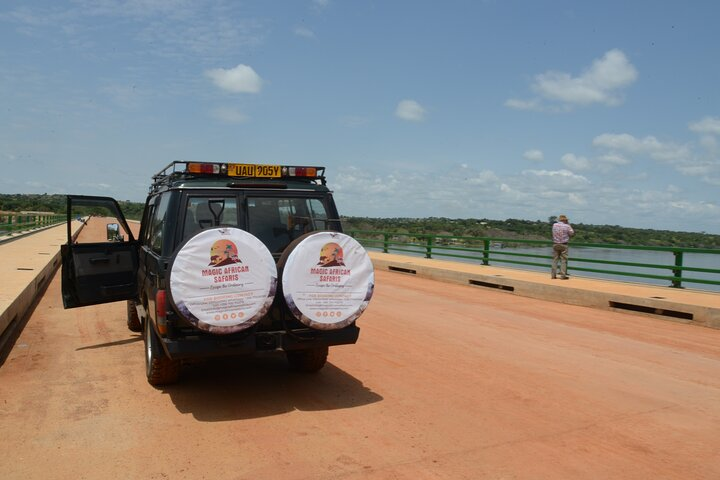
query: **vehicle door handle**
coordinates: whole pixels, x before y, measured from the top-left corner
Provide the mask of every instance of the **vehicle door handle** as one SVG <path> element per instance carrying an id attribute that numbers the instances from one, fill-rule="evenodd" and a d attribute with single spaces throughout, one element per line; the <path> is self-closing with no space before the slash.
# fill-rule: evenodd
<path id="1" fill-rule="evenodd" d="M 89 260 L 90 264 L 109 263 L 110 259 L 107 257 L 98 257 L 96 258 L 90 258 Z"/>

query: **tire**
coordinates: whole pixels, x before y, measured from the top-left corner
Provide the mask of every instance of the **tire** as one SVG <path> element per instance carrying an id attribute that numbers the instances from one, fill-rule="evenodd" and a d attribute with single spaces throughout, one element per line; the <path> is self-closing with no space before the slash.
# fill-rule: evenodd
<path id="1" fill-rule="evenodd" d="M 145 353 L 146 373 L 148 382 L 154 386 L 165 385 L 174 383 L 178 380 L 180 373 L 180 361 L 171 359 L 167 357 L 153 328 L 149 318 L 144 321 L 144 330 L 143 335 L 144 339 Z"/>
<path id="2" fill-rule="evenodd" d="M 139 317 L 137 313 L 135 302 L 128 300 L 127 303 L 127 326 L 130 331 L 135 332 L 142 332 L 142 325 Z"/>
<path id="3" fill-rule="evenodd" d="M 364 248 L 354 239 L 340 232 L 330 231 L 313 231 L 297 238 L 285 249 L 277 263 L 279 279 L 279 291 L 289 312 L 304 325 L 316 330 L 339 330 L 353 324 L 366 309 L 374 291 L 374 270 L 369 256 Z M 315 300 L 315 293 L 326 299 L 321 303 Z"/>
<path id="4" fill-rule="evenodd" d="M 312 349 L 291 351 L 286 352 L 287 359 L 290 367 L 292 370 L 305 373 L 313 373 L 319 371 L 326 364 L 328 353 L 328 346 L 318 347 Z"/>

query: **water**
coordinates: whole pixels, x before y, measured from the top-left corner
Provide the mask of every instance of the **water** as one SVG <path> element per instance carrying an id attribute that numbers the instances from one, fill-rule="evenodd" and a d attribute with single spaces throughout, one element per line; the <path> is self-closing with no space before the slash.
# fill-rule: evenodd
<path id="1" fill-rule="evenodd" d="M 568 269 L 570 275 L 655 285 L 670 286 L 671 282 L 667 280 L 572 270 L 576 267 L 664 276 L 672 276 L 671 266 L 675 263 L 674 255 L 670 252 L 576 247 L 570 246 Z M 513 256 L 507 254 L 527 254 L 551 257 L 552 251 L 550 246 L 533 248 L 491 248 L 490 265 L 506 268 L 549 272 L 551 259 Z M 684 253 L 682 266 L 720 270 L 720 254 L 698 254 Z M 448 251 L 435 247 L 432 258 L 474 263 L 481 263 L 483 253 Z M 668 268 L 650 268 L 582 262 L 581 259 L 639 263 L 668 266 Z M 712 273 L 683 271 L 682 276 L 686 278 L 720 281 L 720 273 Z M 713 285 L 683 281 L 682 286 L 690 289 L 720 292 L 720 285 Z M 543 264 L 548 266 L 517 265 L 503 262 L 500 260 L 512 260 Z M 438 255 L 442 253 L 450 253 L 475 257 L 478 260 L 456 258 Z M 424 257 L 424 253 L 399 252 L 391 250 L 391 252 Z"/>

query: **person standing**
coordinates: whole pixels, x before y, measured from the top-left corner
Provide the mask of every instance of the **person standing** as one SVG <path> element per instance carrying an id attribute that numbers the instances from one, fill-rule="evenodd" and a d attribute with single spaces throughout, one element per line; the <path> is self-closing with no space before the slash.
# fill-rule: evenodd
<path id="1" fill-rule="evenodd" d="M 575 233 L 566 215 L 560 215 L 552 227 L 553 247 L 553 255 L 551 271 L 551 279 L 558 278 L 556 274 L 557 272 L 558 262 L 560 262 L 560 274 L 559 279 L 568 280 L 567 271 L 568 249 L 568 244 L 570 239 Z"/>

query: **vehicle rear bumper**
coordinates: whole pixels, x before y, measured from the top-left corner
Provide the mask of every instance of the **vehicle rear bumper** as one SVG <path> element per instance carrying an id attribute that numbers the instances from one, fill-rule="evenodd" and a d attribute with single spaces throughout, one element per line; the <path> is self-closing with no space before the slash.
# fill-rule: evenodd
<path id="1" fill-rule="evenodd" d="M 177 359 L 189 359 L 252 354 L 261 351 L 294 351 L 326 346 L 353 344 L 357 342 L 360 330 L 355 324 L 335 331 L 316 331 L 306 330 L 289 333 L 285 331 L 265 332 L 257 332 L 241 338 L 229 338 L 221 336 L 209 335 L 188 336 L 180 338 L 162 338 L 162 344 L 165 351 L 170 358 Z"/>

